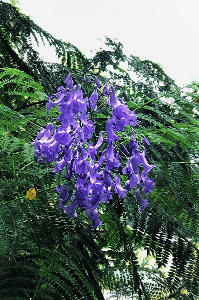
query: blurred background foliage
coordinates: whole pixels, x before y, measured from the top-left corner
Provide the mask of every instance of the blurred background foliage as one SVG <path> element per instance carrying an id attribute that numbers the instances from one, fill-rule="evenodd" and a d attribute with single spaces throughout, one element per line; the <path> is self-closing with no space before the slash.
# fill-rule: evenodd
<path id="1" fill-rule="evenodd" d="M 124 54 L 122 44 L 107 37 L 104 48 L 97 51 L 92 59 L 87 58 L 73 45 L 54 38 L 36 24 L 28 16 L 22 15 L 16 1 L 6 3 L 0 0 L 0 196 L 0 299 L 99 299 L 108 299 L 113 296 L 117 299 L 157 299 L 198 299 L 199 291 L 198 277 L 199 269 L 198 236 L 199 232 L 198 157 L 198 106 L 199 84 L 195 82 L 186 88 L 179 88 L 172 79 L 168 77 L 159 65 L 147 60 L 143 61 L 132 55 L 128 57 Z M 91 230 L 90 223 L 84 213 L 73 219 L 68 220 L 58 206 L 55 188 L 61 179 L 58 175 L 53 175 L 53 166 L 44 162 L 38 167 L 34 160 L 34 153 L 31 143 L 40 129 L 58 115 L 57 108 L 52 108 L 48 116 L 46 112 L 47 94 L 56 93 L 57 87 L 61 86 L 69 73 L 73 75 L 74 84 L 81 84 L 85 97 L 92 93 L 94 86 L 85 80 L 86 76 L 96 75 L 103 85 L 106 81 L 116 87 L 117 96 L 125 101 L 131 109 L 135 111 L 139 121 L 136 129 L 138 140 L 143 133 L 152 145 L 146 150 L 151 164 L 156 164 L 156 168 L 150 172 L 150 177 L 155 178 L 156 186 L 149 200 L 149 205 L 142 214 L 134 194 L 130 192 L 124 200 L 115 198 L 111 205 L 102 206 L 100 216 L 104 225 L 96 230 Z M 57 56 L 61 59 L 61 64 L 43 62 L 31 43 L 34 38 L 39 44 L 38 37 L 56 49 Z M 100 106 L 96 114 L 96 127 L 101 131 L 108 117 L 108 112 L 101 95 L 102 90 L 98 90 Z M 36 189 L 36 197 L 30 201 L 27 197 L 28 189 Z M 127 127 L 125 144 L 128 142 L 130 132 Z M 110 295 L 105 297 L 105 291 L 109 291 Z"/>

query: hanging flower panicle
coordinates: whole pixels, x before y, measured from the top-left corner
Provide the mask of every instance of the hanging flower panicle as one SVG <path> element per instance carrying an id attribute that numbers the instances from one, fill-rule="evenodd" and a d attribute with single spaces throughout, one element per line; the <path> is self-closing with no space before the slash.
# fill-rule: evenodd
<path id="1" fill-rule="evenodd" d="M 46 159 L 48 163 L 56 162 L 54 173 L 60 172 L 60 175 L 65 167 L 66 172 L 66 184 L 60 185 L 55 189 L 59 195 L 59 205 L 68 218 L 70 218 L 77 215 L 76 208 L 81 207 L 92 222 L 93 228 L 97 228 L 101 223 L 97 210 L 99 203 L 106 203 L 113 198 L 113 194 L 117 194 L 118 198 L 124 198 L 131 189 L 138 187 L 135 194 L 140 204 L 141 212 L 145 209 L 148 203 L 148 199 L 142 199 L 141 190 L 148 196 L 149 192 L 153 191 L 155 184 L 154 179 L 148 178 L 148 172 L 156 166 L 148 164 L 145 154 L 145 147 L 142 145 L 142 153 L 138 149 L 138 144 L 133 127 L 137 125 L 137 118 L 134 111 L 130 111 L 126 103 L 117 98 L 113 85 L 109 89 L 107 82 L 103 88 L 103 97 L 108 96 L 107 105 L 112 107 L 112 113 L 106 125 L 106 132 L 101 132 L 95 145 L 93 145 L 92 138 L 95 131 L 95 125 L 89 117 L 89 109 L 96 111 L 98 99 L 97 88 L 101 88 L 101 85 L 94 75 L 96 86 L 89 99 L 83 97 L 83 93 L 80 85 L 73 87 L 72 77 L 70 74 L 65 81 L 66 87 L 60 87 L 57 91 L 57 100 L 52 101 L 53 98 L 51 94 L 47 105 L 47 114 L 52 107 L 57 106 L 60 113 L 57 119 L 61 124 L 55 129 L 53 123 L 47 124 L 46 128 L 41 129 L 33 143 L 35 151 L 35 159 L 39 164 L 40 160 L 40 156 Z M 118 150 L 118 142 L 120 138 L 116 132 L 123 132 L 124 128 L 129 125 L 132 127 L 132 135 L 127 149 L 122 143 L 123 152 L 126 154 L 126 163 L 125 167 Z M 75 189 L 70 189 L 67 182 L 75 182 Z M 128 179 L 125 184 L 121 184 L 121 178 L 128 177 Z M 145 144 L 149 147 L 149 143 L 143 135 Z M 139 165 L 142 165 L 142 172 L 140 173 Z M 105 143 L 105 150 L 100 150 Z"/>

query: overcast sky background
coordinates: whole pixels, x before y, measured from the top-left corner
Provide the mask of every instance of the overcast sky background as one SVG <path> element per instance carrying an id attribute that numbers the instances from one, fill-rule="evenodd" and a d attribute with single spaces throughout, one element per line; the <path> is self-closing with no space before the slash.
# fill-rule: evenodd
<path id="1" fill-rule="evenodd" d="M 105 36 L 116 39 L 124 45 L 124 53 L 128 55 L 132 54 L 141 58 L 150 60 L 162 65 L 165 71 L 178 85 L 182 86 L 190 83 L 194 80 L 199 80 L 199 0 L 123 0 L 102 0 L 98 1 L 88 0 L 19 0 L 19 4 L 22 12 L 30 16 L 34 22 L 54 36 L 54 37 L 73 44 L 77 47 L 88 57 L 92 56 L 91 50 L 102 48 L 104 44 L 97 39 L 105 40 Z M 48 61 L 55 61 L 52 51 L 41 47 L 41 54 L 44 59 Z"/>

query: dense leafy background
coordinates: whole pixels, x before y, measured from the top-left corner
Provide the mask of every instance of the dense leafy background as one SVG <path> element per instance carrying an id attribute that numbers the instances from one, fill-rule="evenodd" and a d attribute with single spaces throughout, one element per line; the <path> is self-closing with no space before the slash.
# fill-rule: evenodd
<path id="1" fill-rule="evenodd" d="M 160 66 L 150 61 L 143 61 L 132 55 L 128 57 L 124 55 L 121 43 L 107 38 L 105 47 L 96 53 L 93 59 L 88 59 L 74 46 L 56 39 L 36 25 L 29 17 L 22 15 L 16 6 L 0 1 L 0 164 L 0 258 L 0 299 L 104 299 L 103 293 L 106 288 L 118 299 L 123 295 L 140 299 L 196 299 L 199 294 L 198 276 L 199 268 L 198 237 L 199 232 L 198 215 L 198 169 L 198 84 L 194 83 L 190 86 L 188 92 L 176 86 L 175 82 L 164 73 Z M 56 108 L 51 109 L 49 116 L 46 112 L 47 94 L 56 92 L 57 87 L 63 85 L 63 81 L 69 73 L 73 74 L 74 83 L 81 83 L 86 96 L 90 95 L 94 86 L 85 81 L 85 76 L 95 74 L 103 84 L 107 81 L 116 86 L 117 95 L 125 101 L 131 109 L 136 111 L 139 121 L 136 131 L 138 139 L 144 133 L 152 145 L 146 150 L 152 164 L 156 164 L 150 175 L 156 182 L 155 190 L 150 196 L 150 204 L 142 214 L 134 194 L 130 194 L 123 200 L 115 198 L 113 204 L 102 207 L 101 219 L 104 225 L 97 230 L 91 230 L 90 224 L 83 212 L 78 218 L 69 220 L 62 213 L 58 206 L 55 188 L 60 180 L 59 176 L 52 176 L 53 167 L 45 163 L 38 167 L 34 160 L 34 154 L 31 144 L 37 132 L 57 114 Z M 31 39 L 40 37 L 56 49 L 57 56 L 61 58 L 62 64 L 49 64 L 42 61 L 32 45 Z M 108 112 L 103 104 L 96 113 L 96 127 L 101 131 L 106 121 Z M 26 197 L 28 189 L 34 187 L 37 192 L 36 198 L 30 201 Z M 147 257 L 141 262 L 138 253 L 142 249 L 147 250 Z M 172 261 L 168 273 L 163 268 L 172 256 Z M 153 256 L 157 263 L 150 269 L 149 260 Z M 128 69 L 122 69 L 120 62 L 128 63 Z M 137 80 L 132 80 L 132 74 L 136 74 Z M 103 98 L 99 95 L 99 101 Z"/>

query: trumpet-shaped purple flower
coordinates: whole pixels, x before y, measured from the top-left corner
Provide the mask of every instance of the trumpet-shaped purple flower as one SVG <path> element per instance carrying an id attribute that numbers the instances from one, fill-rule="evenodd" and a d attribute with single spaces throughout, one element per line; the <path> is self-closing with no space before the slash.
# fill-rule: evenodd
<path id="1" fill-rule="evenodd" d="M 128 106 L 125 104 L 120 104 L 122 105 L 118 105 L 115 109 L 114 107 L 113 112 L 114 115 L 117 119 L 122 121 L 123 125 L 121 129 L 119 130 L 118 128 L 118 131 L 123 131 L 124 126 L 127 126 L 129 124 L 134 127 L 137 123 L 137 118 L 134 111 L 133 112 L 129 111 Z"/>
<path id="2" fill-rule="evenodd" d="M 59 204 L 60 208 L 62 208 L 63 209 L 65 205 L 71 197 L 71 194 L 73 193 L 69 193 L 69 192 L 66 186 L 65 185 L 61 185 L 59 183 L 55 190 L 59 193 L 60 197 L 59 200 Z"/>
<path id="3" fill-rule="evenodd" d="M 147 207 L 148 203 L 148 199 L 144 199 L 141 197 L 140 188 L 138 188 L 136 192 L 136 197 L 138 201 L 139 201 L 141 206 L 140 207 L 141 212 L 143 212 L 146 207 Z"/>
<path id="4" fill-rule="evenodd" d="M 109 95 L 110 91 L 110 89 L 109 89 L 107 81 L 106 80 L 105 85 L 103 89 L 102 95 L 105 96 Z"/>
<path id="5" fill-rule="evenodd" d="M 122 187 L 120 181 L 120 176 L 119 173 L 115 179 L 115 185 L 114 190 L 117 194 L 118 193 L 119 198 L 125 198 L 126 196 L 126 190 L 123 188 Z"/>
<path id="6" fill-rule="evenodd" d="M 92 110 L 96 111 L 97 109 L 96 105 L 98 98 L 97 89 L 96 87 L 93 93 L 92 93 L 89 99 L 90 100 L 91 108 Z"/>
<path id="7" fill-rule="evenodd" d="M 93 229 L 96 229 L 97 227 L 102 225 L 102 221 L 101 223 L 96 207 L 95 209 L 91 208 L 87 209 L 86 210 L 86 214 L 92 222 L 92 225 Z"/>
<path id="8" fill-rule="evenodd" d="M 142 187 L 144 187 L 144 191 L 147 196 L 149 195 L 149 192 L 152 192 L 154 188 L 155 184 L 155 183 L 154 179 L 149 179 L 151 178 L 146 177 L 144 181 L 139 185 Z"/>
<path id="9" fill-rule="evenodd" d="M 65 96 L 66 95 L 62 94 L 61 95 L 56 101 L 52 102 L 50 98 L 49 101 L 47 103 L 47 114 L 49 114 L 49 110 L 53 107 L 60 104 L 63 100 Z"/>
<path id="10" fill-rule="evenodd" d="M 113 86 L 112 85 L 111 90 L 112 90 L 110 96 L 110 104 L 112 107 L 114 109 L 121 105 L 121 103 L 115 94 L 115 90 Z"/>
<path id="11" fill-rule="evenodd" d="M 63 207 L 62 210 L 67 216 L 68 220 L 69 219 L 75 216 L 75 217 L 77 216 L 76 209 L 78 206 L 79 202 L 77 200 L 73 200 L 73 202 L 68 205 Z"/>
<path id="12" fill-rule="evenodd" d="M 101 132 L 99 136 L 98 140 L 95 146 L 93 146 L 93 143 L 89 145 L 88 149 L 88 153 L 91 157 L 93 160 L 95 155 L 96 154 L 98 149 L 99 149 L 103 142 L 103 138 L 102 134 L 105 132 Z"/>
<path id="13" fill-rule="evenodd" d="M 144 169 L 142 172 L 142 179 L 146 178 L 148 173 L 151 169 L 155 167 L 155 165 L 149 165 L 146 159 L 145 154 L 145 149 L 143 146 L 143 151 L 144 152 L 140 153 L 140 163 L 143 165 Z"/>
<path id="14" fill-rule="evenodd" d="M 109 142 L 114 142 L 114 141 L 119 139 L 119 137 L 114 133 L 114 129 L 113 128 L 116 121 L 115 117 L 113 115 L 110 119 L 109 121 L 108 119 L 106 126 L 107 138 Z"/>
<path id="15" fill-rule="evenodd" d="M 107 149 L 106 154 L 107 152 L 107 158 L 106 169 L 109 170 L 113 170 L 113 169 L 118 167 L 122 164 L 118 161 L 120 160 L 115 155 L 113 149 L 113 145 L 110 141 L 110 143 L 108 143 Z"/>
<path id="16" fill-rule="evenodd" d="M 52 123 L 48 123 L 50 124 L 47 124 L 46 129 L 44 129 L 42 128 L 38 134 L 37 132 L 37 137 L 40 139 L 47 139 L 51 138 L 51 133 L 52 133 L 54 129 L 54 125 Z"/>
<path id="17" fill-rule="evenodd" d="M 126 188 L 129 192 L 132 188 L 135 188 L 140 182 L 140 178 L 139 174 L 135 174 L 133 173 L 129 176 L 129 180 L 127 182 Z"/>
<path id="18" fill-rule="evenodd" d="M 64 159 L 66 158 L 63 158 L 59 161 L 57 161 L 56 168 L 55 166 L 54 173 L 60 172 L 60 174 L 61 174 L 64 167 L 67 162 L 68 161 Z"/>
<path id="19" fill-rule="evenodd" d="M 61 127 L 58 127 L 56 130 L 54 135 L 54 139 L 60 143 L 61 144 L 66 146 L 70 144 L 71 140 L 71 136 L 70 135 L 67 131 L 67 130 Z"/>

